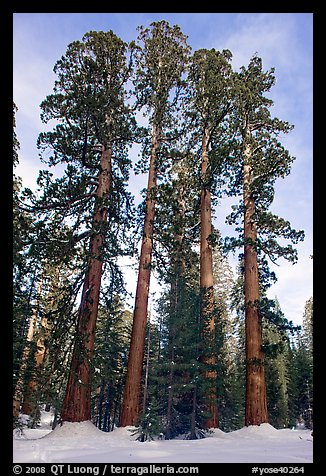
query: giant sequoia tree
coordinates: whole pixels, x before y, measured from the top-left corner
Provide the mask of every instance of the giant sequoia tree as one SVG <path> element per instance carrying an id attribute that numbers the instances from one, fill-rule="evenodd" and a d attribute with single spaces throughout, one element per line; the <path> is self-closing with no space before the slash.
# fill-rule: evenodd
<path id="1" fill-rule="evenodd" d="M 103 263 L 121 254 L 118 238 L 122 231 L 124 202 L 129 199 L 124 187 L 128 176 L 129 160 L 126 154 L 126 146 L 131 139 L 132 117 L 125 103 L 125 84 L 130 75 L 130 69 L 126 59 L 127 45 L 111 32 L 92 32 L 85 34 L 82 40 L 70 44 L 65 55 L 56 64 L 54 70 L 58 77 L 53 93 L 42 104 L 42 117 L 45 122 L 56 118 L 57 124 L 52 132 L 40 134 L 39 147 L 52 152 L 49 161 L 49 165 L 66 164 L 65 175 L 53 182 L 49 173 L 45 175 L 45 184 L 42 204 L 34 204 L 34 208 L 56 215 L 58 220 L 67 219 L 71 230 L 67 240 L 70 245 L 88 239 L 88 250 L 85 254 L 84 280 L 77 322 L 75 341 L 66 393 L 61 414 L 62 421 L 78 421 L 89 420 L 91 416 L 90 398 L 93 351 Z"/>
<path id="2" fill-rule="evenodd" d="M 121 426 L 135 425 L 140 413 L 140 391 L 144 352 L 144 345 L 147 317 L 147 313 L 152 257 L 156 194 L 158 174 L 164 172 L 164 155 L 162 151 L 163 144 L 169 139 L 167 134 L 171 129 L 173 122 L 173 111 L 181 84 L 181 76 L 185 68 L 188 50 L 185 37 L 178 26 L 170 27 L 166 21 L 152 23 L 151 28 L 140 27 L 139 41 L 144 45 L 137 56 L 135 93 L 140 107 L 146 107 L 148 111 L 151 134 L 149 149 L 145 155 L 149 156 L 148 181 L 142 242 L 139 263 L 139 268 L 135 302 L 133 324 L 121 418 Z"/>
<path id="3" fill-rule="evenodd" d="M 206 398 L 206 406 L 208 415 L 206 423 L 207 427 L 218 427 L 217 403 L 216 398 L 216 361 L 217 357 L 214 353 L 215 329 L 215 320 L 216 306 L 214 302 L 213 257 L 212 259 L 213 239 L 212 216 L 212 200 L 211 196 L 213 185 L 216 181 L 215 176 L 219 174 L 223 168 L 221 157 L 216 152 L 219 143 L 225 140 L 226 118 L 231 108 L 230 89 L 231 67 L 230 63 L 231 53 L 227 50 L 220 51 L 200 49 L 193 54 L 188 80 L 190 85 L 190 113 L 195 129 L 195 137 L 199 137 L 200 145 L 201 168 L 200 175 L 201 188 L 200 195 L 200 279 L 201 297 L 201 315 L 202 337 L 204 342 L 203 349 L 202 361 L 207 367 L 205 374 L 209 383 Z M 211 150 L 215 147 L 215 153 Z"/>
<path id="4" fill-rule="evenodd" d="M 267 392 L 264 361 L 268 358 L 275 332 L 263 333 L 270 313 L 263 296 L 270 277 L 268 262 L 282 258 L 296 262 L 296 249 L 283 245 L 283 238 L 295 243 L 303 238 L 303 232 L 292 229 L 290 223 L 268 211 L 274 197 L 274 182 L 288 174 L 294 159 L 281 143 L 280 137 L 292 129 L 292 125 L 271 116 L 272 101 L 266 97 L 275 82 L 274 71 L 263 71 L 261 59 L 256 56 L 236 74 L 231 69 L 231 52 L 200 49 L 189 58 L 190 49 L 179 27 L 161 21 L 139 29 L 138 43 L 126 44 L 111 31 L 86 33 L 81 41 L 74 41 L 53 68 L 57 78 L 53 92 L 41 104 L 41 119 L 54 128 L 39 135 L 38 145 L 42 160 L 49 167 L 38 174 L 36 195 L 27 189 L 21 191 L 19 179 L 14 180 L 14 282 L 15 390 L 14 413 L 17 418 L 23 400 L 30 410 L 35 402 L 52 402 L 58 410 L 58 388 L 62 401 L 61 420 L 75 422 L 94 419 L 101 430 L 111 430 L 118 421 L 122 427 L 137 424 L 151 436 L 159 421 L 168 439 L 185 432 L 191 439 L 204 435 L 203 429 L 219 425 L 218 404 L 222 428 L 234 429 L 242 417 L 245 373 L 246 377 L 245 425 L 257 425 L 268 421 L 267 395 L 271 395 L 279 408 L 270 416 L 280 422 L 287 419 L 291 402 L 296 402 L 291 419 L 301 412 L 311 420 L 311 320 L 306 316 L 305 329 L 297 359 L 293 357 L 294 384 L 288 401 L 276 392 L 275 375 L 286 377 L 284 355 L 266 367 Z M 123 280 L 116 259 L 131 252 L 133 218 L 132 199 L 126 188 L 131 164 L 127 149 L 142 133 L 142 158 L 137 167 L 148 174 L 148 183 L 141 209 L 143 222 L 139 267 L 131 334 L 125 330 L 132 316 L 123 312 Z M 236 344 L 225 345 L 231 336 L 228 269 L 221 255 L 213 220 L 215 203 L 225 193 L 240 197 L 240 204 L 234 207 L 228 223 L 238 225 L 239 237 L 228 240 L 230 248 L 241 246 L 241 281 L 237 293 L 237 304 L 243 315 Z M 160 325 L 147 323 L 150 277 L 154 263 L 166 292 L 161 296 Z M 136 128 L 134 112 L 147 118 L 146 127 Z M 17 165 L 19 144 L 14 133 L 14 165 Z M 38 290 L 41 279 L 47 284 L 42 292 Z M 98 393 L 91 406 L 91 391 Z M 125 91 L 133 85 L 132 97 Z M 144 360 L 147 329 L 147 354 Z M 99 370 L 93 380 L 94 366 Z M 308 391 L 299 392 L 303 384 Z M 96 325 L 99 332 L 95 342 Z"/>
<path id="5" fill-rule="evenodd" d="M 293 128 L 287 122 L 271 117 L 269 108 L 274 104 L 265 94 L 270 90 L 275 81 L 274 71 L 263 71 L 261 58 L 254 55 L 247 68 L 242 67 L 236 78 L 235 88 L 236 100 L 236 114 L 234 120 L 239 136 L 239 161 L 237 162 L 235 188 L 242 192 L 242 203 L 232 215 L 234 221 L 243 220 L 243 226 L 238 229 L 243 237 L 240 241 L 244 247 L 244 287 L 246 343 L 246 408 L 245 425 L 258 425 L 268 421 L 264 364 L 264 354 L 262 344 L 262 322 L 263 314 L 260 304 L 260 286 L 264 270 L 263 264 L 269 257 L 273 262 L 280 257 L 296 262 L 296 250 L 290 245 L 282 246 L 277 242 L 278 237 L 286 238 L 295 243 L 303 238 L 303 232 L 293 230 L 289 222 L 272 214 L 268 209 L 274 198 L 274 183 L 277 178 L 286 176 L 289 172 L 294 159 L 280 142 L 280 133 L 287 133 Z"/>

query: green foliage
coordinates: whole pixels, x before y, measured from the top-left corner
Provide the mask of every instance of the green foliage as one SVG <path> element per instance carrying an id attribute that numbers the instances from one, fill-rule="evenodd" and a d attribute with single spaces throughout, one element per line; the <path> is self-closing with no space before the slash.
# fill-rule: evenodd
<path id="1" fill-rule="evenodd" d="M 296 342 L 292 345 L 289 357 L 289 370 L 290 374 L 289 397 L 289 405 L 292 424 L 300 423 L 304 423 L 307 428 L 313 428 L 313 358 L 309 346 L 304 338 L 304 333 L 298 332 L 297 335 Z"/>
<path id="2" fill-rule="evenodd" d="M 141 416 L 137 425 L 135 429 L 129 431 L 132 431 L 132 436 L 136 436 L 136 440 L 141 442 L 150 441 L 158 438 L 162 432 L 163 426 L 162 422 L 162 418 L 159 414 L 158 416 L 157 409 L 152 406 L 145 409 L 145 412 Z"/>
<path id="3" fill-rule="evenodd" d="M 187 37 L 181 32 L 180 27 L 176 25 L 170 26 L 168 22 L 162 21 L 152 23 L 149 28 L 139 27 L 138 43 L 143 46 L 136 49 L 135 56 L 136 67 L 135 92 L 138 107 L 146 107 L 151 114 L 150 122 L 153 124 L 159 124 L 162 130 L 173 123 L 173 118 L 172 113 L 175 109 L 183 83 L 181 78 L 186 66 L 190 49 L 186 42 Z M 170 102 L 169 97 L 171 90 L 175 90 L 174 99 Z"/>
<path id="4" fill-rule="evenodd" d="M 198 291 L 194 293 L 194 288 L 183 280 L 179 278 L 177 285 L 172 287 L 161 297 L 158 310 L 161 316 L 161 343 L 160 358 L 153 370 L 152 383 L 158 385 L 157 390 L 164 398 L 161 410 L 165 421 L 164 430 L 165 437 L 169 439 L 188 432 L 190 427 L 193 402 L 192 401 L 194 388 L 198 385 L 199 374 L 198 353 L 198 324 L 199 300 Z"/>
<path id="5" fill-rule="evenodd" d="M 130 108 L 126 104 L 126 92 L 124 86 L 131 74 L 130 67 L 126 57 L 127 45 L 111 31 L 108 32 L 90 32 L 84 35 L 83 39 L 70 44 L 65 55 L 56 64 L 54 70 L 58 78 L 55 83 L 54 93 L 46 98 L 41 105 L 43 122 L 48 122 L 53 118 L 59 122 L 52 131 L 40 134 L 38 145 L 43 154 L 49 149 L 53 154 L 46 160 L 50 166 L 62 163 L 66 164 L 63 176 L 55 180 L 47 170 L 39 173 L 38 184 L 44 193 L 41 200 L 32 199 L 32 207 L 51 220 L 55 228 L 64 220 L 72 222 L 68 244 L 73 245 L 79 241 L 79 235 L 88 239 L 89 235 L 82 235 L 86 230 L 94 230 L 93 213 L 94 206 L 108 206 L 109 214 L 108 225 L 101 231 L 106 234 L 111 230 L 110 239 L 105 241 L 112 244 L 107 251 L 117 248 L 121 253 L 120 239 L 119 246 L 115 236 L 122 236 L 126 241 L 126 232 L 132 222 L 132 197 L 125 189 L 131 163 L 126 149 L 136 135 L 135 120 Z M 95 195 L 98 184 L 100 169 L 100 154 L 109 146 L 112 150 L 112 177 L 110 191 L 100 204 Z"/>
<path id="6" fill-rule="evenodd" d="M 287 363 L 289 348 L 289 335 L 293 335 L 299 328 L 294 326 L 292 322 L 288 322 L 281 310 L 280 306 L 277 299 L 271 300 L 264 298 L 261 303 L 260 307 L 263 318 L 263 347 L 265 362 L 266 386 L 269 416 L 270 423 L 277 428 L 281 428 L 288 427 L 290 423 L 288 390 L 289 375 L 289 371 Z"/>
<path id="7" fill-rule="evenodd" d="M 225 118 L 231 107 L 231 86 L 232 84 L 230 80 L 232 73 L 230 62 L 232 55 L 229 50 L 217 51 L 214 49 L 209 50 L 205 49 L 201 49 L 194 52 L 191 62 L 188 78 L 190 89 L 190 103 L 192 107 L 188 113 L 198 123 L 208 125 L 211 134 L 219 124 Z"/>
<path id="8" fill-rule="evenodd" d="M 224 190 L 224 174 L 226 174 L 229 163 L 229 144 L 231 140 L 229 118 L 233 105 L 231 92 L 232 88 L 232 70 L 230 62 L 232 55 L 229 50 L 218 51 L 214 50 L 202 49 L 195 51 L 191 59 L 187 81 L 188 85 L 186 97 L 183 104 L 184 116 L 189 121 L 187 139 L 187 147 L 200 156 L 202 151 L 202 143 L 203 137 L 207 137 L 207 148 L 209 163 L 204 177 L 200 170 L 200 160 L 195 173 L 198 177 L 200 188 L 208 189 L 215 196 L 220 197 Z"/>
<path id="9" fill-rule="evenodd" d="M 92 363 L 93 371 L 92 388 L 93 386 L 93 419 L 98 428 L 104 431 L 111 431 L 119 422 L 119 416 L 121 393 L 123 388 L 126 370 L 132 320 L 132 316 L 130 312 L 124 308 L 124 304 L 121 296 L 111 291 L 107 295 L 105 305 L 101 305 L 99 309 L 96 337 L 94 352 L 94 358 Z"/>
<path id="10" fill-rule="evenodd" d="M 312 359 L 313 355 L 313 297 L 311 297 L 306 303 L 304 311 L 302 329 L 302 340 L 308 353 L 309 353 Z"/>
<path id="11" fill-rule="evenodd" d="M 236 195 L 243 192 L 243 175 L 244 159 L 250 168 L 250 180 L 249 189 L 250 195 L 255 205 L 255 211 L 253 217 L 258 234 L 257 241 L 253 244 L 263 259 L 268 259 L 275 263 L 277 259 L 281 257 L 295 263 L 297 259 L 296 250 L 290 245 L 281 245 L 278 239 L 289 240 L 295 244 L 304 239 L 304 232 L 294 230 L 288 221 L 273 214 L 268 210 L 274 199 L 274 183 L 279 178 L 283 178 L 290 173 L 292 163 L 294 159 L 280 142 L 280 135 L 290 132 L 293 127 L 285 121 L 271 117 L 270 111 L 273 101 L 265 96 L 275 83 L 274 69 L 263 72 L 261 58 L 255 55 L 251 60 L 247 68 L 243 67 L 234 77 L 234 115 L 232 125 L 236 139 L 234 146 L 234 159 L 232 163 L 232 174 L 229 175 L 231 192 Z M 245 205 L 241 202 L 233 207 L 233 212 L 227 219 L 229 224 L 238 224 L 242 219 Z M 230 250 L 243 245 L 243 232 L 240 227 L 236 229 L 240 234 L 239 238 L 227 239 L 226 248 Z M 250 147 L 250 156 L 244 157 L 244 150 L 246 146 Z"/>

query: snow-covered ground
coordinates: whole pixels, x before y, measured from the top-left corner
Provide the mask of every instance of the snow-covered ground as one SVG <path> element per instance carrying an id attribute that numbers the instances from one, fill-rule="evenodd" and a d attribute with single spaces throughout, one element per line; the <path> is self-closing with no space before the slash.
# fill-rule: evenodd
<path id="1" fill-rule="evenodd" d="M 293 430 L 287 429 L 278 430 L 268 424 L 257 426 L 245 427 L 239 430 L 227 433 L 217 430 L 204 439 L 192 441 L 186 440 L 161 440 L 142 442 L 136 441 L 129 428 L 116 428 L 113 432 L 107 433 L 98 430 L 91 422 L 73 423 L 66 423 L 52 431 L 49 424 L 43 421 L 42 427 L 35 429 L 24 429 L 23 434 L 14 434 L 13 451 L 13 463 L 187 463 L 313 463 L 313 438 L 310 430 L 298 429 Z"/>

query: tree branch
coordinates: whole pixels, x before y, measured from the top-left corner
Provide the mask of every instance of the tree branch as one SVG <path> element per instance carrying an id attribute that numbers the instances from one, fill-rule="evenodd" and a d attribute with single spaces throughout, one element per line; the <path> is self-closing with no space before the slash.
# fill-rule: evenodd
<path id="1" fill-rule="evenodd" d="M 63 202 L 51 204 L 40 206 L 32 206 L 24 204 L 22 206 L 20 199 L 18 198 L 19 203 L 17 205 L 19 209 L 28 213 L 40 212 L 45 211 L 59 209 L 63 209 L 67 208 L 71 205 L 76 202 L 81 201 L 86 198 L 92 198 L 96 195 L 94 193 L 90 193 L 90 194 L 83 195 L 82 197 L 77 197 L 74 199 L 67 200 L 64 204 Z M 29 208 L 24 208 L 27 207 Z"/>

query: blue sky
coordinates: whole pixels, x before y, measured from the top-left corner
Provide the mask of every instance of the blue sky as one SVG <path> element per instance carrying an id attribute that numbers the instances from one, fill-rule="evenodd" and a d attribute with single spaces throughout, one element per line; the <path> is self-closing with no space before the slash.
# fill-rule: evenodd
<path id="1" fill-rule="evenodd" d="M 39 117 L 39 104 L 52 90 L 55 78 L 52 71 L 55 63 L 65 52 L 68 44 L 79 39 L 90 30 L 112 30 L 125 41 L 136 39 L 138 25 L 148 26 L 153 21 L 165 19 L 171 24 L 179 24 L 193 50 L 201 48 L 230 49 L 233 55 L 232 63 L 235 69 L 247 64 L 254 53 L 262 57 L 264 69 L 275 67 L 276 83 L 270 94 L 275 103 L 272 114 L 295 125 L 294 129 L 282 142 L 296 158 L 290 175 L 276 184 L 276 194 L 271 210 L 282 217 L 289 220 L 295 228 L 305 230 L 306 240 L 298 245 L 299 261 L 294 266 L 281 259 L 278 267 L 273 267 L 278 277 L 278 281 L 269 292 L 270 297 L 277 296 L 286 317 L 300 324 L 306 300 L 312 295 L 312 222 L 312 173 L 313 169 L 312 140 L 313 121 L 312 116 L 313 90 L 312 86 L 313 40 L 313 13 L 67 13 L 14 13 L 13 21 L 13 98 L 19 109 L 17 116 L 17 133 L 21 146 L 19 167 L 16 173 L 22 177 L 24 186 L 34 188 L 39 169 L 45 168 L 38 158 L 36 143 L 38 135 L 44 128 Z M 230 211 L 230 201 L 224 200 L 215 210 L 216 224 L 224 236 L 232 231 L 224 222 L 224 218 Z M 146 180 L 146 176 L 132 179 L 129 187 L 135 195 L 145 186 Z M 127 282 L 130 292 L 134 293 L 134 276 Z"/>

